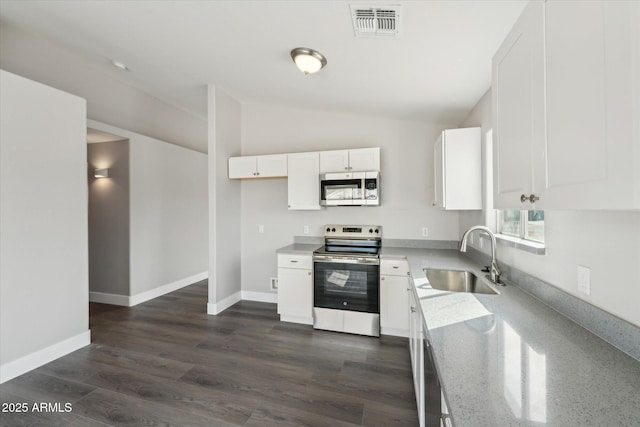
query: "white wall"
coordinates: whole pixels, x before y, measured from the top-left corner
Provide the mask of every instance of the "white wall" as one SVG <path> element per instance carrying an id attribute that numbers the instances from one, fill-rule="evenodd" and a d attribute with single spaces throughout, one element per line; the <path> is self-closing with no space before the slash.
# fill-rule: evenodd
<path id="1" fill-rule="evenodd" d="M 97 64 L 106 60 L 98 57 L 92 62 L 83 57 L 42 38 L 33 35 L 3 21 L 0 27 L 0 68 L 85 98 L 87 102 L 87 114 L 89 118 L 172 143 L 205 152 L 207 147 L 207 127 L 206 119 L 184 111 L 125 83 L 117 77 L 119 71 L 114 67 L 113 73 L 105 73 Z M 204 97 L 205 91 L 203 86 L 202 91 Z"/>
<path id="2" fill-rule="evenodd" d="M 0 383 L 89 343 L 88 314 L 88 272 L 86 146 L 86 104 L 83 99 L 0 70 L 0 379 Z"/>
<path id="3" fill-rule="evenodd" d="M 269 277 L 275 277 L 277 272 L 275 250 L 293 242 L 293 236 L 302 235 L 304 225 L 310 225 L 310 235 L 322 236 L 323 225 L 331 223 L 377 224 L 383 226 L 384 238 L 420 239 L 422 227 L 429 227 L 429 240 L 458 240 L 458 213 L 446 212 L 431 207 L 433 195 L 433 145 L 440 131 L 448 127 L 444 124 L 432 124 L 353 114 L 318 111 L 259 104 L 242 104 L 242 155 L 314 151 L 352 148 L 381 147 L 381 207 L 332 207 L 317 211 L 288 211 L 287 206 L 287 179 L 244 180 L 242 185 L 242 291 L 269 293 Z M 258 233 L 258 225 L 264 225 L 264 233 Z"/>
<path id="4" fill-rule="evenodd" d="M 547 211 L 545 213 L 545 225 L 546 255 L 536 255 L 509 247 L 498 245 L 498 260 L 541 279 L 573 295 L 634 324 L 640 327 L 640 212 L 574 211 Z M 489 90 L 480 101 L 461 126 L 482 126 L 484 136 L 486 131 L 491 129 L 491 94 Z M 577 289 L 577 265 L 588 266 L 591 270 L 591 295 L 580 294 Z M 460 214 L 460 229 L 463 231 L 471 225 L 484 223 L 485 217 L 479 211 Z M 489 219 L 493 220 L 494 216 L 491 210 L 484 209 Z"/>
<path id="5" fill-rule="evenodd" d="M 208 314 L 217 314 L 241 299 L 240 272 L 241 261 L 240 242 L 240 183 L 227 179 L 228 173 L 227 158 L 240 155 L 241 107 L 238 102 L 223 91 L 211 85 L 208 90 L 209 154 L 208 158 L 209 170 L 209 295 Z"/>
<path id="6" fill-rule="evenodd" d="M 134 304 L 207 277 L 208 267 L 208 224 L 207 155 L 162 141 L 92 120 L 87 123 L 93 129 L 120 136 L 129 140 L 130 264 L 130 303 Z"/>

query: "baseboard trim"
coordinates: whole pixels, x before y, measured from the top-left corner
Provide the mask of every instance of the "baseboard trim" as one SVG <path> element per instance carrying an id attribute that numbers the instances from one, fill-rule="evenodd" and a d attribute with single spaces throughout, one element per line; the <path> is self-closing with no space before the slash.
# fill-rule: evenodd
<path id="1" fill-rule="evenodd" d="M 409 331 L 405 329 L 392 328 L 386 327 L 381 327 L 381 335 L 386 335 L 400 337 L 408 338 L 409 334 L 408 333 Z"/>
<path id="2" fill-rule="evenodd" d="M 130 297 L 125 295 L 113 294 L 98 292 L 89 292 L 89 301 L 91 302 L 123 306 L 130 306 Z"/>
<path id="3" fill-rule="evenodd" d="M 242 300 L 271 303 L 277 303 L 277 293 L 265 292 L 245 291 L 241 291 L 241 296 Z"/>
<path id="4" fill-rule="evenodd" d="M 309 325 L 313 325 L 313 317 L 293 316 L 284 315 L 280 315 L 280 321 L 285 322 L 301 324 Z"/>
<path id="5" fill-rule="evenodd" d="M 88 345 L 91 343 L 91 336 L 90 329 L 81 333 L 59 342 L 10 362 L 0 365 L 0 384 L 19 376 Z"/>
<path id="6" fill-rule="evenodd" d="M 99 303 L 131 307 L 158 297 L 177 290 L 208 278 L 208 271 L 205 271 L 158 287 L 153 289 L 130 296 L 97 292 L 89 292 L 89 301 Z"/>
<path id="7" fill-rule="evenodd" d="M 207 314 L 212 315 L 217 315 L 238 302 L 242 299 L 242 295 L 240 291 L 239 291 L 226 298 L 222 300 L 215 303 L 207 303 Z"/>
<path id="8" fill-rule="evenodd" d="M 136 294 L 130 297 L 129 302 L 129 306 L 134 306 L 182 288 L 208 278 L 208 270 L 164 285 L 158 287 L 141 293 Z"/>

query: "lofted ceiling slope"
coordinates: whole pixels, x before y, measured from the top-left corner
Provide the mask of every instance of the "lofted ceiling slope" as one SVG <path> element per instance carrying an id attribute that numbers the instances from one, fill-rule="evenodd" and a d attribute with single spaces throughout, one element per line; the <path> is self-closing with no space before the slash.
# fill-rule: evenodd
<path id="1" fill-rule="evenodd" d="M 492 56 L 521 12 L 526 2 L 521 0 L 375 1 L 364 2 L 299 0 L 285 1 L 151 1 L 1 0 L 0 8 L 1 19 L 78 52 L 110 73 L 119 73 L 117 77 L 155 96 L 201 117 L 206 117 L 206 84 L 216 84 L 242 102 L 263 102 L 334 111 L 345 111 L 443 123 L 459 123 L 490 86 Z M 350 13 L 350 4 L 378 7 L 400 5 L 400 33 L 396 39 L 355 38 Z M 324 53 L 329 64 L 317 74 L 305 76 L 294 65 L 288 53 L 294 47 L 309 47 Z M 112 59 L 126 64 L 130 71 L 122 72 L 111 65 Z"/>

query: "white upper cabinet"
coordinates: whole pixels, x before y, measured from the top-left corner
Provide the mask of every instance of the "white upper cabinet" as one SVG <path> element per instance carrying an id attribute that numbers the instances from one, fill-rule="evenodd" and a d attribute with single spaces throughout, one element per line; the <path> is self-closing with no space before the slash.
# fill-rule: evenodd
<path id="1" fill-rule="evenodd" d="M 640 3 L 633 1 L 552 1 L 531 2 L 494 58 L 493 81 L 495 155 L 494 200 L 497 208 L 542 209 L 640 209 Z M 531 195 L 539 200 L 532 204 Z"/>
<path id="2" fill-rule="evenodd" d="M 546 123 L 546 180 L 541 192 L 540 207 L 575 209 L 640 209 L 640 131 L 640 76 L 640 4 L 636 1 L 589 1 L 549 1 L 545 5 Z"/>
<path id="3" fill-rule="evenodd" d="M 493 75 L 492 96 L 494 125 L 493 129 L 494 143 L 493 151 L 494 159 L 494 205 L 499 208 L 520 207 L 520 196 L 532 194 L 535 190 L 533 179 L 537 165 L 536 156 L 544 155 L 544 112 L 544 55 L 543 32 L 543 2 L 530 2 L 493 58 Z"/>
<path id="4" fill-rule="evenodd" d="M 355 149 L 349 150 L 349 171 L 380 171 L 380 148 L 365 148 L 363 149 Z"/>
<path id="5" fill-rule="evenodd" d="M 300 153 L 288 154 L 288 208 L 291 210 L 316 210 L 321 209 L 320 203 L 319 162 L 320 154 L 317 152 L 309 152 L 307 153 Z"/>
<path id="6" fill-rule="evenodd" d="M 349 170 L 349 150 L 335 150 L 333 151 L 324 151 L 320 152 L 320 173 L 336 172 Z"/>
<path id="7" fill-rule="evenodd" d="M 326 151 L 320 152 L 320 173 L 326 173 L 346 171 L 380 171 L 380 147 L 376 148 Z"/>
<path id="8" fill-rule="evenodd" d="M 433 205 L 447 210 L 482 210 L 482 169 L 481 146 L 481 130 L 478 126 L 474 128 L 453 129 L 443 131 L 434 146 L 434 200 Z"/>
<path id="9" fill-rule="evenodd" d="M 287 177 L 287 154 L 277 154 L 275 155 L 252 156 L 234 157 L 229 158 L 229 179 L 254 178 Z"/>

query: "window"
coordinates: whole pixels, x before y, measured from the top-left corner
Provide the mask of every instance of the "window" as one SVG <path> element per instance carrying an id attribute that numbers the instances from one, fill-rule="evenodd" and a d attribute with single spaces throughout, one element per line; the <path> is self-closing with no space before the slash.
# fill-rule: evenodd
<path id="1" fill-rule="evenodd" d="M 498 210 L 498 233 L 507 235 L 522 239 L 543 243 L 544 241 L 544 211 L 538 210 Z"/>

